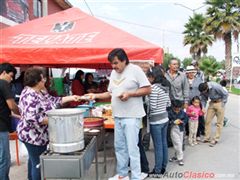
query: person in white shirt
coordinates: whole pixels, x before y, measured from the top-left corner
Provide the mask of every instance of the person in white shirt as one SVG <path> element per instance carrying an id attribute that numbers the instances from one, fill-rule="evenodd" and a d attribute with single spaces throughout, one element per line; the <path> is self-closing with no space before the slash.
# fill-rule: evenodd
<path id="1" fill-rule="evenodd" d="M 112 111 L 115 123 L 114 130 L 114 142 L 115 152 L 117 160 L 117 174 L 108 180 L 128 180 L 128 163 L 130 158 L 131 180 L 141 180 L 140 154 L 138 145 L 139 139 L 138 137 L 140 128 L 142 122 L 142 118 L 145 114 L 142 97 L 151 93 L 151 85 L 142 69 L 138 66 L 130 63 L 127 55 L 125 51 L 120 48 L 116 48 L 111 51 L 108 56 L 108 61 L 110 62 L 113 69 L 110 76 L 110 80 L 108 88 L 108 92 L 100 93 L 94 93 L 88 94 L 90 97 L 90 99 L 106 99 L 111 97 Z"/>

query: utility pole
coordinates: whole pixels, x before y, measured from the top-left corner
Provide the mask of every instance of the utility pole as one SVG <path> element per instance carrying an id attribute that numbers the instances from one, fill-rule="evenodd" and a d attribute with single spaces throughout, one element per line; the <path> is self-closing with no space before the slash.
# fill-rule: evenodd
<path id="1" fill-rule="evenodd" d="M 174 3 L 174 5 L 178 6 L 182 6 L 181 7 L 191 11 L 194 16 L 196 12 L 196 11 L 204 7 L 205 6 L 207 6 L 205 4 L 197 8 L 193 9 L 189 7 L 184 5 L 185 4 L 178 3 Z M 196 58 L 196 54 L 194 53 L 193 52 L 192 58 L 195 59 Z M 197 60 L 198 62 L 198 59 Z"/>

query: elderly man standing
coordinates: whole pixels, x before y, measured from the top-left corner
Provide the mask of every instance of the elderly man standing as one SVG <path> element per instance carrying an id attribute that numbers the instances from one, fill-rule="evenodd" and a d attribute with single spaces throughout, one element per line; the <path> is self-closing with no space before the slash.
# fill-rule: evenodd
<path id="1" fill-rule="evenodd" d="M 189 84 L 187 78 L 185 74 L 179 71 L 179 63 L 177 59 L 171 59 L 169 63 L 169 69 L 166 73 L 165 75 L 167 80 L 169 81 L 171 85 L 170 98 L 172 100 L 178 100 L 182 101 L 185 105 L 185 107 L 187 106 L 189 99 Z"/>
<path id="2" fill-rule="evenodd" d="M 89 94 L 91 99 L 106 99 L 111 97 L 112 109 L 113 114 L 115 123 L 114 132 L 114 142 L 115 152 L 117 160 L 117 175 L 116 175 L 108 180 L 129 180 L 128 173 L 128 163 L 130 158 L 131 176 L 131 180 L 141 180 L 140 155 L 138 145 L 139 138 L 138 137 L 142 118 L 145 114 L 143 106 L 143 99 L 142 97 L 151 93 L 151 85 L 142 69 L 136 65 L 131 64 L 124 50 L 120 48 L 116 48 L 111 51 L 108 56 L 108 61 L 110 62 L 113 69 L 110 76 L 110 81 L 108 89 L 108 92 L 96 94 Z"/>
<path id="3" fill-rule="evenodd" d="M 223 126 L 224 114 L 224 107 L 227 101 L 228 95 L 228 94 L 223 88 L 221 85 L 215 82 L 204 82 L 206 83 L 201 83 L 199 86 L 199 91 L 201 92 L 201 96 L 203 101 L 203 106 L 206 107 L 206 103 L 209 98 L 211 100 L 208 107 L 207 112 L 205 126 L 205 134 L 204 141 L 205 143 L 210 142 L 210 147 L 211 147 L 215 146 L 218 142 L 220 138 L 221 132 Z M 211 123 L 215 115 L 217 116 L 217 120 L 215 137 L 210 141 L 211 129 Z"/>
<path id="4" fill-rule="evenodd" d="M 189 102 L 191 101 L 193 97 L 197 96 L 200 97 L 200 91 L 198 89 L 199 85 L 204 82 L 202 77 L 203 75 L 193 66 L 187 66 L 186 69 L 186 73 L 189 84 Z M 204 131 L 205 131 L 205 127 L 204 116 L 199 116 L 199 124 L 197 134 L 197 140 L 200 140 L 200 136 L 205 134 Z M 188 136 L 188 128 L 186 129 L 187 133 L 186 133 Z"/>

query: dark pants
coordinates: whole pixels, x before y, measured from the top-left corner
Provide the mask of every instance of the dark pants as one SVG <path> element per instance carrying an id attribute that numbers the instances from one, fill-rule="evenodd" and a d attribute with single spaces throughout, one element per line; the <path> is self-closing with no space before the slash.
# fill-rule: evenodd
<path id="1" fill-rule="evenodd" d="M 139 141 L 138 145 L 140 153 L 140 158 L 141 168 L 141 172 L 148 173 L 149 171 L 149 165 L 146 155 L 143 144 L 142 143 L 142 131 L 140 128 L 139 135 Z"/>
<path id="2" fill-rule="evenodd" d="M 142 138 L 142 143 L 145 151 L 148 151 L 149 150 L 150 142 L 150 133 L 148 133 L 144 134 L 144 136 Z"/>
<path id="3" fill-rule="evenodd" d="M 189 125 L 188 121 L 185 125 L 185 135 L 188 136 L 189 136 Z"/>
<path id="4" fill-rule="evenodd" d="M 200 137 L 200 135 L 203 135 L 204 137 L 205 133 L 205 123 L 204 116 L 199 116 L 199 123 L 197 133 L 197 137 Z"/>
<path id="5" fill-rule="evenodd" d="M 31 144 L 24 142 L 23 142 L 25 145 L 27 149 L 29 157 L 28 162 L 28 180 L 41 180 L 40 166 L 38 167 L 37 167 L 40 163 L 40 155 L 47 149 L 47 145 L 43 146 L 39 146 Z"/>
<path id="6" fill-rule="evenodd" d="M 167 132 L 167 143 L 168 147 L 173 147 L 172 138 L 171 140 L 171 135 L 170 134 L 172 125 L 168 125 Z"/>

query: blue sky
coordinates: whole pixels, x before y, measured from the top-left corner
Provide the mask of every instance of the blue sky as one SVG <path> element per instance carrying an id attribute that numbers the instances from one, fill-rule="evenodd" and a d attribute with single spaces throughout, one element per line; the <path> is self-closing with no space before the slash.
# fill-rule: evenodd
<path id="1" fill-rule="evenodd" d="M 200 7 L 204 5 L 204 0 L 134 0 L 84 0 L 67 0 L 70 2 L 76 7 L 80 8 L 80 9 L 89 14 L 91 9 L 93 15 L 98 18 L 104 21 L 128 32 L 148 41 L 158 45 L 166 51 L 173 54 L 181 59 L 186 57 L 190 57 L 189 50 L 189 46 L 184 47 L 182 41 L 183 43 L 183 37 L 182 33 L 184 30 L 184 24 L 188 22 L 189 16 L 193 15 L 193 10 Z M 224 58 L 224 42 L 219 40 L 211 47 L 210 46 L 207 55 L 212 55 L 220 61 Z M 197 13 L 204 13 L 207 7 L 205 6 L 195 11 Z M 140 25 L 150 26 L 152 28 L 147 28 Z M 182 4 L 184 6 L 176 5 L 176 3 Z M 139 25 L 130 24 L 132 23 L 139 24 Z M 129 21 L 130 23 L 124 23 Z M 88 9 L 87 4 L 89 7 Z"/>

